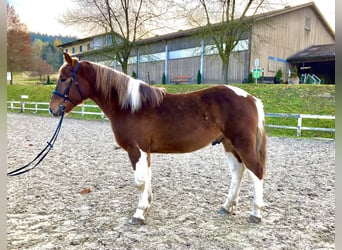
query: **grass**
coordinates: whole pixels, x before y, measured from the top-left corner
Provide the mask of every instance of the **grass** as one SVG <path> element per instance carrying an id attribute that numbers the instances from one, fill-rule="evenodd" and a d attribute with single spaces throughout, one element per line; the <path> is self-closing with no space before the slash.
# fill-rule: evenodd
<path id="1" fill-rule="evenodd" d="M 264 104 L 265 113 L 282 113 L 305 114 L 314 114 L 335 115 L 335 85 L 318 85 L 302 84 L 298 85 L 278 84 L 233 84 L 243 89 L 262 100 Z M 56 87 L 53 85 L 36 85 L 26 83 L 7 85 L 7 92 L 8 100 L 20 100 L 20 95 L 29 95 L 28 101 L 41 102 L 49 102 L 52 90 Z M 167 88 L 167 92 L 176 93 L 183 93 L 208 87 L 213 85 L 207 84 L 188 84 L 168 85 L 155 85 Z M 335 122 L 330 120 L 304 119 L 302 126 L 313 127 L 318 127 L 335 128 Z M 266 117 L 266 123 L 271 124 L 277 124 L 293 126 L 297 126 L 297 120 L 292 118 L 276 118 Z M 268 135 L 277 136 L 296 137 L 296 130 L 267 128 Z M 315 137 L 334 138 L 335 134 L 330 132 L 310 131 L 302 131 L 302 137 Z M 102 119 L 98 116 L 94 116 L 89 119 Z M 73 114 L 71 116 L 77 118 L 81 115 Z M 93 104 L 89 99 L 86 103 Z"/>

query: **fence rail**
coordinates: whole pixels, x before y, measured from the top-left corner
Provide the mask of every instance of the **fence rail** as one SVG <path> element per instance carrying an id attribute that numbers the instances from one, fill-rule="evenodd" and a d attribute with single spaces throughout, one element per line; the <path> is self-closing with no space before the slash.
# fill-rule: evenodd
<path id="1" fill-rule="evenodd" d="M 305 119 L 320 119 L 335 120 L 335 116 L 329 115 L 322 115 L 302 114 L 294 114 L 274 113 L 266 113 L 265 116 L 268 117 L 289 118 L 296 118 L 297 120 L 297 126 L 273 125 L 275 124 L 266 124 L 267 128 L 268 127 L 297 130 L 297 137 L 301 137 L 301 131 L 303 130 L 320 131 L 331 132 L 335 132 L 335 128 L 326 128 L 318 127 L 320 128 L 314 127 L 306 127 L 302 126 L 302 120 Z"/>
<path id="2" fill-rule="evenodd" d="M 267 127 L 282 129 L 286 129 L 297 130 L 297 136 L 300 137 L 301 135 L 301 131 L 307 130 L 316 131 L 335 132 L 335 128 L 309 127 L 302 126 L 302 119 L 322 119 L 335 120 L 335 116 L 329 115 L 323 115 L 301 114 L 295 114 L 273 113 L 266 113 L 265 115 L 266 117 L 289 118 L 297 119 L 297 126 L 293 126 L 270 124 L 266 124 Z M 43 102 L 33 102 L 11 101 L 7 101 L 7 109 L 12 111 L 18 110 L 21 112 L 25 112 L 25 110 L 33 111 L 31 112 L 36 113 L 39 111 L 45 111 L 49 112 L 49 103 Z M 89 115 L 97 115 L 105 119 L 105 116 L 101 109 L 96 105 L 86 104 L 81 104 L 70 113 L 79 114 L 82 116 Z"/>
<path id="3" fill-rule="evenodd" d="M 25 112 L 25 110 L 32 111 L 33 113 L 37 113 L 39 111 L 45 111 L 49 112 L 49 103 L 43 102 L 31 102 L 11 101 L 7 101 L 7 109 L 11 110 L 12 112 L 16 110 L 18 110 L 21 112 Z M 101 109 L 96 105 L 88 104 L 80 104 L 82 105 L 78 105 L 75 109 L 71 111 L 71 113 L 76 114 L 80 114 L 81 116 L 90 115 L 97 115 L 103 117 L 101 118 L 105 118 L 105 116 Z"/>

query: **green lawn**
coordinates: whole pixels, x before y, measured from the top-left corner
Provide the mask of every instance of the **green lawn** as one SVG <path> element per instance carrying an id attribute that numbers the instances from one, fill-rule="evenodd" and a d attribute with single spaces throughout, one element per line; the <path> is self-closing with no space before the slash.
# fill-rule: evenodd
<path id="1" fill-rule="evenodd" d="M 264 104 L 265 113 L 282 113 L 305 114 L 314 114 L 335 115 L 335 85 L 320 85 L 302 84 L 298 85 L 278 84 L 232 84 L 243 89 L 262 100 Z M 34 85 L 24 84 L 16 85 L 7 85 L 7 92 L 8 100 L 20 100 L 20 95 L 29 95 L 28 101 L 37 102 L 49 102 L 50 97 L 55 85 Z M 211 86 L 213 86 L 208 84 L 188 84 L 168 85 L 158 85 L 166 88 L 168 92 L 175 93 L 183 93 Z M 302 126 L 315 127 L 335 127 L 335 122 L 330 120 L 320 120 L 304 119 Z M 271 124 L 276 124 L 296 126 L 298 120 L 287 118 L 274 118 L 266 117 L 266 123 Z M 292 137 L 297 135 L 295 130 L 294 130 L 267 128 L 268 135 Z M 302 137 L 321 137 L 334 138 L 335 134 L 330 132 L 308 131 L 302 131 Z M 100 119 L 97 115 L 90 119 Z M 86 103 L 92 103 L 90 100 Z M 74 113 L 72 116 L 77 117 Z"/>

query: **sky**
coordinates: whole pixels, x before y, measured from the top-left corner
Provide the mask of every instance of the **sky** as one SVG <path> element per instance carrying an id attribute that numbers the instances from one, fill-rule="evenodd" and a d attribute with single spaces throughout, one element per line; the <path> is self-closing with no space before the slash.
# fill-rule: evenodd
<path id="1" fill-rule="evenodd" d="M 72 0 L 7 0 L 14 8 L 17 14 L 19 15 L 21 22 L 26 24 L 30 32 L 37 32 L 50 35 L 54 35 L 75 36 L 81 38 L 87 36 L 73 27 L 66 27 L 58 22 L 57 18 L 69 8 L 72 9 Z M 334 31 L 335 29 L 335 0 L 313 0 L 319 9 Z M 298 5 L 303 3 L 310 2 L 310 0 L 286 0 L 291 6 Z"/>

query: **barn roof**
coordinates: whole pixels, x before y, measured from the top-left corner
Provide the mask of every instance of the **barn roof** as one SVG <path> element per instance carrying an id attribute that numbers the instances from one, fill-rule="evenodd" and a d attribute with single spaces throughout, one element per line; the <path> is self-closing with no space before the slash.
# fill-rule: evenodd
<path id="1" fill-rule="evenodd" d="M 287 61 L 292 62 L 290 63 L 303 62 L 307 62 L 328 61 L 335 61 L 335 43 L 332 44 L 314 45 L 313 45 L 304 49 L 304 50 L 300 51 L 293 55 L 287 58 Z"/>

